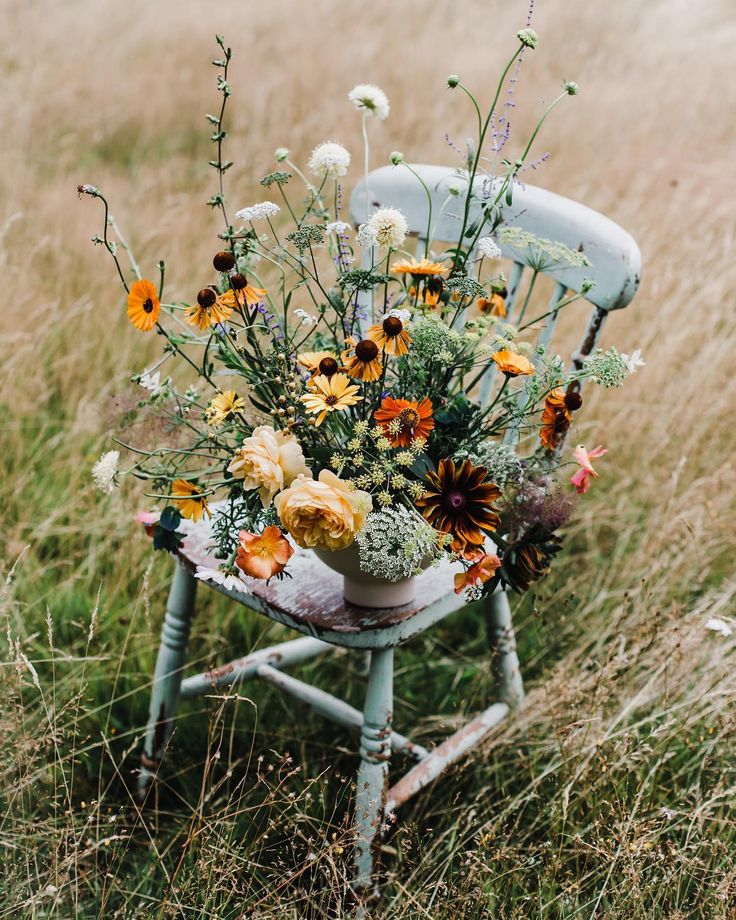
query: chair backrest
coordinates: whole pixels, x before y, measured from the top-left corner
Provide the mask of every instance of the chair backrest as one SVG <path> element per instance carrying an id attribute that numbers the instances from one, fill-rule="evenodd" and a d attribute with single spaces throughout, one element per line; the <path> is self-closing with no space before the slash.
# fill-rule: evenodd
<path id="1" fill-rule="evenodd" d="M 608 312 L 626 307 L 638 288 L 642 257 L 634 239 L 609 218 L 583 205 L 543 189 L 517 182 L 514 186 L 512 204 L 504 208 L 502 227 L 513 227 L 585 254 L 591 265 L 582 267 L 556 262 L 540 268 L 529 249 L 504 243 L 503 234 L 495 234 L 504 259 L 510 260 L 512 264 L 508 277 L 506 305 L 509 323 L 516 320 L 514 313 L 524 271 L 531 271 L 532 275 L 520 314 L 526 310 L 537 274 L 545 274 L 556 283 L 545 313 L 550 313 L 539 326 L 538 343 L 548 346 L 557 320 L 556 306 L 569 290 L 579 294 L 587 281 L 593 283 L 583 296 L 593 308 L 578 348 L 572 355 L 572 366 L 578 368 L 597 345 Z M 403 166 L 386 166 L 373 171 L 354 189 L 350 202 L 350 216 L 357 226 L 378 206 L 396 207 L 406 216 L 410 232 L 419 236 L 418 252 L 423 255 L 429 217 L 429 201 L 431 197 L 433 240 L 456 243 L 460 231 L 465 200 L 465 180 L 453 168 L 431 165 L 411 165 L 417 176 Z M 484 177 L 478 177 L 470 211 L 470 223 L 479 216 L 483 196 L 493 192 L 493 183 Z M 496 366 L 491 365 L 481 381 L 480 400 L 485 404 L 491 396 Z M 449 188 L 453 184 L 460 188 L 460 194 L 451 195 Z"/>

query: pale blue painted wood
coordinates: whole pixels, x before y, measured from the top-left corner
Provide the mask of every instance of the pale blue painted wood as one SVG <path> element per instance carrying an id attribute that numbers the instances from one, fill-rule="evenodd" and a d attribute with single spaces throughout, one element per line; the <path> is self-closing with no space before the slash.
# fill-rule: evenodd
<path id="1" fill-rule="evenodd" d="M 586 295 L 590 302 L 606 310 L 620 309 L 629 303 L 637 289 L 641 268 L 641 256 L 637 245 L 631 236 L 613 221 L 592 209 L 564 197 L 531 185 L 514 183 L 513 204 L 504 209 L 504 225 L 512 225 L 544 238 L 560 242 L 574 250 L 582 249 L 592 263 L 590 268 L 552 267 L 548 275 L 578 293 L 586 279 L 594 281 L 594 288 Z M 359 183 L 351 196 L 350 213 L 356 223 L 365 220 L 366 204 L 397 207 L 405 214 L 411 231 L 420 234 L 426 231 L 428 212 L 427 195 L 419 182 L 403 167 L 386 166 L 373 171 L 369 177 L 371 197 L 368 201 L 364 182 Z M 449 167 L 416 164 L 412 166 L 430 190 L 434 215 L 438 215 L 434 230 L 435 240 L 455 242 L 462 222 L 463 196 L 455 197 L 440 215 L 441 207 L 446 200 L 448 182 L 457 181 L 457 172 Z M 525 261 L 527 255 L 499 242 L 503 257 L 513 261 Z M 480 206 L 477 199 L 471 205 L 471 219 L 478 217 Z M 488 181 L 478 176 L 477 189 Z"/>
<path id="2" fill-rule="evenodd" d="M 178 704 L 196 595 L 196 580 L 184 565 L 177 564 L 170 590 L 153 680 L 148 724 L 146 729 L 141 767 L 138 778 L 139 794 L 145 797 L 170 737 Z"/>
<path id="3" fill-rule="evenodd" d="M 362 901 L 378 894 L 374 874 L 375 850 L 385 829 L 388 771 L 391 748 L 390 742 L 393 704 L 393 648 L 372 651 L 363 715 L 360 750 L 361 761 L 358 773 L 355 800 L 355 825 L 356 835 L 354 887 Z"/>

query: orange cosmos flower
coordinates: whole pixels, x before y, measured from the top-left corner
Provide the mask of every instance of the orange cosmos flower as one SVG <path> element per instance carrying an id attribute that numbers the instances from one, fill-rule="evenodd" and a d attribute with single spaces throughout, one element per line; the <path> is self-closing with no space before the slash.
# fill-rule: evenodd
<path id="1" fill-rule="evenodd" d="M 381 426 L 386 437 L 394 447 L 408 447 L 415 438 L 426 440 L 435 426 L 432 403 L 429 398 L 425 397 L 419 403 L 403 399 L 398 399 L 388 396 L 383 398 L 380 407 L 374 411 L 374 417 Z"/>
<path id="2" fill-rule="evenodd" d="M 149 331 L 156 325 L 160 312 L 160 303 L 155 286 L 148 279 L 142 279 L 133 283 L 128 294 L 127 305 L 127 314 L 132 324 L 141 331 Z"/>
<path id="3" fill-rule="evenodd" d="M 270 525 L 265 528 L 260 536 L 246 531 L 241 531 L 239 535 L 239 545 L 236 556 L 236 565 L 247 574 L 255 578 L 267 580 L 282 572 L 294 551 L 292 547 L 278 526 Z"/>
<path id="4" fill-rule="evenodd" d="M 223 322 L 230 316 L 236 305 L 235 292 L 231 290 L 219 295 L 211 288 L 204 288 L 197 294 L 197 305 L 189 307 L 185 312 L 185 318 L 188 323 L 198 327 L 201 331 L 205 331 L 212 325 Z"/>
<path id="5" fill-rule="evenodd" d="M 527 376 L 533 374 L 535 369 L 533 364 L 524 356 L 513 352 L 507 349 L 503 349 L 494 353 L 491 357 L 496 364 L 500 371 L 508 377 Z"/>
<path id="6" fill-rule="evenodd" d="M 479 583 L 483 584 L 490 580 L 502 563 L 496 554 L 492 554 L 480 553 L 479 558 L 467 569 L 455 574 L 454 579 L 454 590 L 456 594 L 460 594 L 464 589 Z"/>
<path id="7" fill-rule="evenodd" d="M 481 297 L 476 302 L 476 306 L 481 312 L 490 314 L 492 316 L 504 319 L 507 315 L 507 310 L 504 297 L 499 292 L 493 292 L 490 298 Z"/>
<path id="8" fill-rule="evenodd" d="M 432 275 L 440 275 L 445 274 L 448 270 L 446 263 L 431 262 L 426 258 L 422 258 L 419 262 L 412 260 L 395 263 L 392 267 L 393 272 L 399 274 L 399 273 L 410 274 L 414 277 Z"/>
<path id="9" fill-rule="evenodd" d="M 547 395 L 541 419 L 542 425 L 540 432 L 540 439 L 543 446 L 549 450 L 555 449 L 561 441 L 570 426 L 572 418 L 571 412 L 567 405 L 565 393 L 561 388 L 555 388 Z"/>
<path id="10" fill-rule="evenodd" d="M 193 483 L 183 479 L 176 479 L 172 486 L 173 501 L 177 505 L 182 516 L 192 520 L 196 523 L 204 513 L 210 518 L 211 513 L 205 497 L 199 488 Z"/>
<path id="11" fill-rule="evenodd" d="M 381 376 L 383 368 L 378 345 L 369 338 L 357 342 L 351 337 L 347 341 L 349 348 L 342 352 L 341 356 L 345 371 L 352 377 L 367 382 L 378 380 Z"/>
<path id="12" fill-rule="evenodd" d="M 398 356 L 408 354 L 408 347 L 411 341 L 409 333 L 405 330 L 403 322 L 398 316 L 387 315 L 380 324 L 372 325 L 367 332 L 367 337 L 386 353 Z"/>

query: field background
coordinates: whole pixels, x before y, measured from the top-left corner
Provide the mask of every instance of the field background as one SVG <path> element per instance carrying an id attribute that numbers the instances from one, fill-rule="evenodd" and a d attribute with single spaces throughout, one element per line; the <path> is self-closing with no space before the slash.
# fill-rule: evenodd
<path id="1" fill-rule="evenodd" d="M 229 196 L 238 208 L 263 197 L 256 181 L 272 168 L 272 149 L 285 144 L 302 163 L 315 142 L 338 138 L 360 159 L 359 120 L 344 96 L 356 82 L 377 82 L 391 97 L 391 118 L 372 128 L 374 166 L 398 148 L 414 161 L 453 162 L 443 133 L 462 143 L 472 129 L 471 112 L 444 82 L 455 71 L 485 102 L 526 18 L 526 2 L 446 2 L 189 2 L 1 0 L 0 262 L 5 290 L 0 314 L 0 575 L 15 571 L 0 594 L 2 669 L 0 724 L 0 917 L 339 917 L 345 882 L 348 807 L 356 741 L 261 685 L 183 707 L 153 824 L 138 820 L 126 788 L 134 771 L 171 563 L 151 553 L 131 519 L 143 500 L 134 483 L 105 499 L 91 485 L 90 469 L 132 397 L 129 376 L 145 367 L 157 346 L 128 327 L 110 260 L 88 240 L 101 229 L 99 202 L 76 200 L 77 183 L 99 184 L 149 276 L 161 257 L 168 263 L 169 296 L 189 297 L 207 280 L 219 222 L 204 204 L 214 187 L 205 114 L 216 106 L 213 34 L 222 32 L 233 47 Z M 523 66 L 509 150 L 513 156 L 563 78 L 579 81 L 582 92 L 554 112 L 536 149 L 552 156 L 531 180 L 599 209 L 631 231 L 641 246 L 646 270 L 632 308 L 611 318 L 604 338 L 626 352 L 642 347 L 647 365 L 621 389 L 588 399 L 579 439 L 610 448 L 553 575 L 517 605 L 515 616 L 529 699 L 525 714 L 408 807 L 388 843 L 385 917 L 496 917 L 727 918 L 736 913 L 734 639 L 704 629 L 708 617 L 736 615 L 734 566 L 736 350 L 734 219 L 736 141 L 734 57 L 736 14 L 731 0 L 536 1 L 533 20 L 541 42 Z M 398 656 L 396 723 L 430 742 L 489 701 L 492 690 L 480 616 L 471 609 L 412 644 Z M 191 656 L 204 666 L 281 637 L 283 630 L 209 597 L 196 620 Z M 360 703 L 363 661 L 339 656 L 298 672 Z"/>

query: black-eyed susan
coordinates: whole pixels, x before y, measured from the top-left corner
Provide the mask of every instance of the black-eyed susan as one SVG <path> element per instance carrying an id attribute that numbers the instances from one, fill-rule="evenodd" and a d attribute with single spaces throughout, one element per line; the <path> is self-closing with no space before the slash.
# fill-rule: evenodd
<path id="1" fill-rule="evenodd" d="M 250 284 L 244 275 L 237 273 L 230 277 L 231 288 L 234 293 L 236 303 L 239 307 L 250 306 L 254 306 L 261 302 L 264 298 L 266 293 L 265 289 L 258 288 Z"/>
<path id="2" fill-rule="evenodd" d="M 213 288 L 208 287 L 201 290 L 197 296 L 197 304 L 190 307 L 185 311 L 185 318 L 188 323 L 198 327 L 201 331 L 205 331 L 212 325 L 223 322 L 231 315 L 236 304 L 235 293 L 231 290 L 219 295 Z"/>
<path id="3" fill-rule="evenodd" d="M 488 471 L 484 466 L 475 467 L 468 459 L 457 465 L 450 459 L 441 459 L 436 472 L 431 471 L 426 474 L 427 490 L 415 503 L 427 521 L 440 532 L 451 534 L 453 538 L 451 549 L 473 558 L 483 547 L 486 534 L 494 532 L 501 521 L 492 503 L 500 497 L 501 493 L 498 487 L 488 479 Z"/>
<path id="4" fill-rule="evenodd" d="M 197 485 L 184 479 L 176 479 L 172 485 L 172 499 L 183 517 L 190 519 L 196 523 L 204 515 L 211 516 L 211 512 L 205 497 Z"/>
<path id="5" fill-rule="evenodd" d="M 364 398 L 358 395 L 359 387 L 350 383 L 349 378 L 343 373 L 337 373 L 330 376 L 318 375 L 312 379 L 312 392 L 300 396 L 307 412 L 318 416 L 314 423 L 316 427 L 322 424 L 327 414 L 334 411 L 344 411 Z"/>
<path id="6" fill-rule="evenodd" d="M 371 326 L 367 332 L 367 338 L 374 342 L 379 348 L 389 354 L 400 356 L 407 354 L 411 340 L 410 336 L 401 319 L 397 316 L 388 314 L 380 323 Z"/>
<path id="7" fill-rule="evenodd" d="M 502 349 L 493 353 L 492 358 L 499 370 L 508 377 L 528 376 L 533 374 L 535 369 L 533 364 L 524 356 L 511 351 L 508 349 Z"/>
<path id="8" fill-rule="evenodd" d="M 348 348 L 343 351 L 341 356 L 345 371 L 352 377 L 367 382 L 378 380 L 383 372 L 383 366 L 378 345 L 368 337 L 356 343 L 351 336 L 346 341 Z"/>
<path id="9" fill-rule="evenodd" d="M 127 314 L 132 324 L 141 331 L 148 331 L 154 327 L 158 320 L 160 312 L 160 303 L 155 286 L 148 279 L 140 279 L 132 284 L 127 298 Z"/>
<path id="10" fill-rule="evenodd" d="M 311 372 L 317 371 L 320 363 L 324 358 L 330 358 L 336 361 L 337 357 L 333 352 L 324 350 L 322 351 L 302 352 L 298 354 L 296 359 L 298 364 Z"/>
<path id="11" fill-rule="evenodd" d="M 554 388 L 546 397 L 541 419 L 540 439 L 543 446 L 549 450 L 554 450 L 561 442 L 570 426 L 572 419 L 572 414 L 566 400 L 565 392 L 560 388 Z"/>
<path id="12" fill-rule="evenodd" d="M 386 437 L 394 447 L 409 447 L 414 439 L 421 439 L 426 441 L 435 426 L 432 403 L 427 396 L 418 402 L 386 396 L 382 399 L 380 407 L 374 411 L 374 417 L 381 426 Z"/>
<path id="13" fill-rule="evenodd" d="M 207 423 L 214 427 L 218 426 L 232 414 L 242 413 L 245 408 L 245 404 L 242 398 L 238 397 L 235 391 L 229 390 L 219 394 L 211 401 L 206 410 L 206 415 Z"/>
<path id="14" fill-rule="evenodd" d="M 430 261 L 426 258 L 423 258 L 419 261 L 411 260 L 395 263 L 392 267 L 393 272 L 399 274 L 409 274 L 414 277 L 429 276 L 433 275 L 437 276 L 445 274 L 449 267 L 444 263 Z"/>

